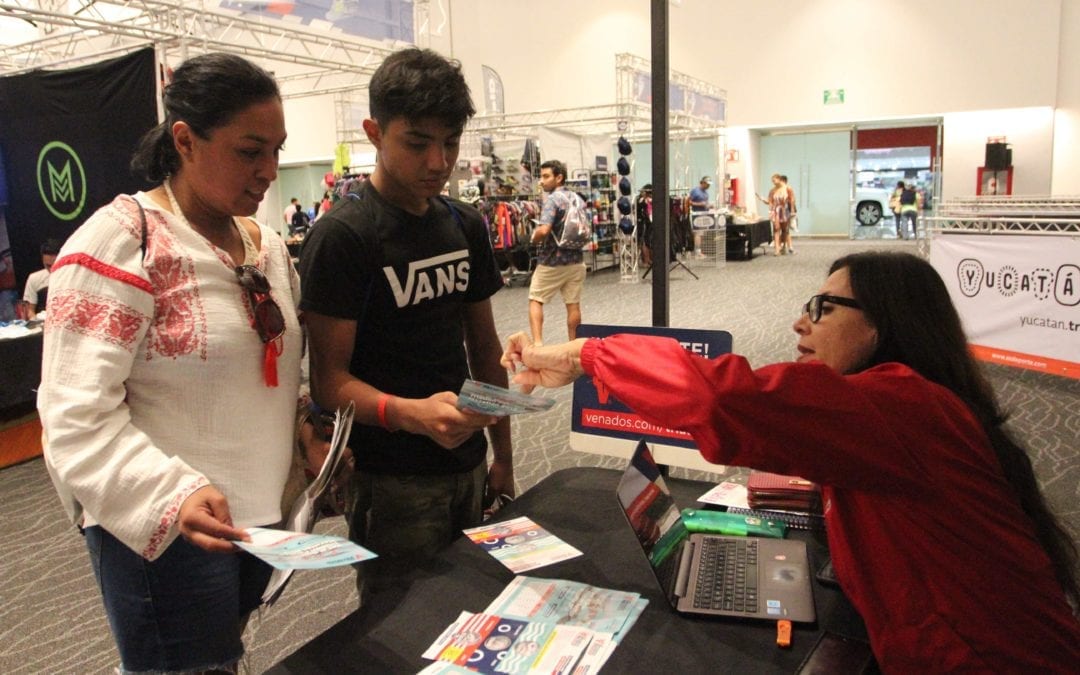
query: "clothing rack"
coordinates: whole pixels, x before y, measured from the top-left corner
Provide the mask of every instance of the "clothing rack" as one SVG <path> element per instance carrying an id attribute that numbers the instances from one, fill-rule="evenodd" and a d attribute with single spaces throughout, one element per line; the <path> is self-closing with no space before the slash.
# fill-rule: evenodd
<path id="1" fill-rule="evenodd" d="M 540 216 L 540 205 L 532 195 L 498 195 L 484 197 L 474 204 L 481 214 L 488 228 L 493 250 L 502 270 L 504 281 L 508 286 L 523 285 L 530 283 L 535 263 L 534 247 L 531 243 L 532 221 Z"/>

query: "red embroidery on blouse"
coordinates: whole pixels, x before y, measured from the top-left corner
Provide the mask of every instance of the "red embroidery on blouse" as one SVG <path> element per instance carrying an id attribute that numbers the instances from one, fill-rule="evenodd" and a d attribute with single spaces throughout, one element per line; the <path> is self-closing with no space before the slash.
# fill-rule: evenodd
<path id="1" fill-rule="evenodd" d="M 157 528 L 151 537 L 149 542 L 140 555 L 148 560 L 153 558 L 177 519 L 180 507 L 185 500 L 195 491 L 210 484 L 206 477 L 200 477 L 176 494 L 167 506 L 160 518 Z"/>
<path id="2" fill-rule="evenodd" d="M 113 299 L 73 289 L 60 290 L 49 298 L 49 311 L 46 318 L 46 329 L 50 331 L 58 329 L 63 329 L 98 339 L 121 347 L 129 352 L 133 351 L 143 323 L 149 319 L 132 308 Z"/>
<path id="3" fill-rule="evenodd" d="M 103 262 L 85 253 L 77 253 L 64 256 L 55 262 L 52 269 L 54 272 L 58 269 L 67 265 L 79 265 L 84 267 L 104 276 L 132 286 L 148 293 L 153 293 L 150 283 L 134 274 Z"/>
<path id="4" fill-rule="evenodd" d="M 194 261 L 181 249 L 166 223 L 155 223 L 156 218 L 148 214 L 148 222 L 154 223 L 145 263 L 154 291 L 155 304 L 154 317 L 147 336 L 146 359 L 151 360 L 155 354 L 175 359 L 180 356 L 195 354 L 203 361 L 207 360 L 207 323 L 205 310 L 200 296 Z"/>

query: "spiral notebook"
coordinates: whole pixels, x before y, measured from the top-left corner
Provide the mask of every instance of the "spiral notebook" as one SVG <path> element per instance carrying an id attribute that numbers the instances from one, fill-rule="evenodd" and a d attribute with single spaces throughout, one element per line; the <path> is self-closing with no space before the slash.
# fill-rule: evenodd
<path id="1" fill-rule="evenodd" d="M 743 515 L 758 517 L 764 520 L 772 520 L 782 522 L 790 528 L 805 530 L 815 530 L 824 528 L 824 517 L 820 515 L 800 513 L 787 511 L 778 511 L 727 506 L 723 508 L 728 512 Z"/>

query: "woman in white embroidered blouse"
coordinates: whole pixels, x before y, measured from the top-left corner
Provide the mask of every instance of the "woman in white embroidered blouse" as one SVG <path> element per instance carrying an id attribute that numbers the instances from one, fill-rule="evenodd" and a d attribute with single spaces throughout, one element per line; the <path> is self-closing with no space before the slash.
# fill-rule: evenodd
<path id="1" fill-rule="evenodd" d="M 296 313 L 300 286 L 284 243 L 276 232 L 250 219 L 277 174 L 278 154 L 286 135 L 280 94 L 272 76 L 240 57 L 210 53 L 182 63 L 164 92 L 165 121 L 146 134 L 131 164 L 158 187 L 132 196 L 122 195 L 95 213 L 64 245 L 52 273 L 39 406 L 46 437 L 46 462 L 65 505 L 83 529 L 125 671 L 234 670 L 243 650 L 241 635 L 245 616 L 257 606 L 271 568 L 247 554 L 237 553 L 230 540 L 246 538 L 243 528 L 279 522 L 279 501 L 289 468 L 302 341 Z"/>

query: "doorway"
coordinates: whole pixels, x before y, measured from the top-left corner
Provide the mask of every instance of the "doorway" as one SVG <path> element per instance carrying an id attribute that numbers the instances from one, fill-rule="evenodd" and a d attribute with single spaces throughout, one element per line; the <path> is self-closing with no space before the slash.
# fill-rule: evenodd
<path id="1" fill-rule="evenodd" d="M 798 224 L 797 236 L 848 236 L 850 215 L 851 141 L 849 130 L 803 133 L 775 133 L 761 137 L 760 174 L 757 179 L 762 191 L 761 196 L 766 198 L 773 173 L 787 175 L 789 186 L 794 190 Z"/>

